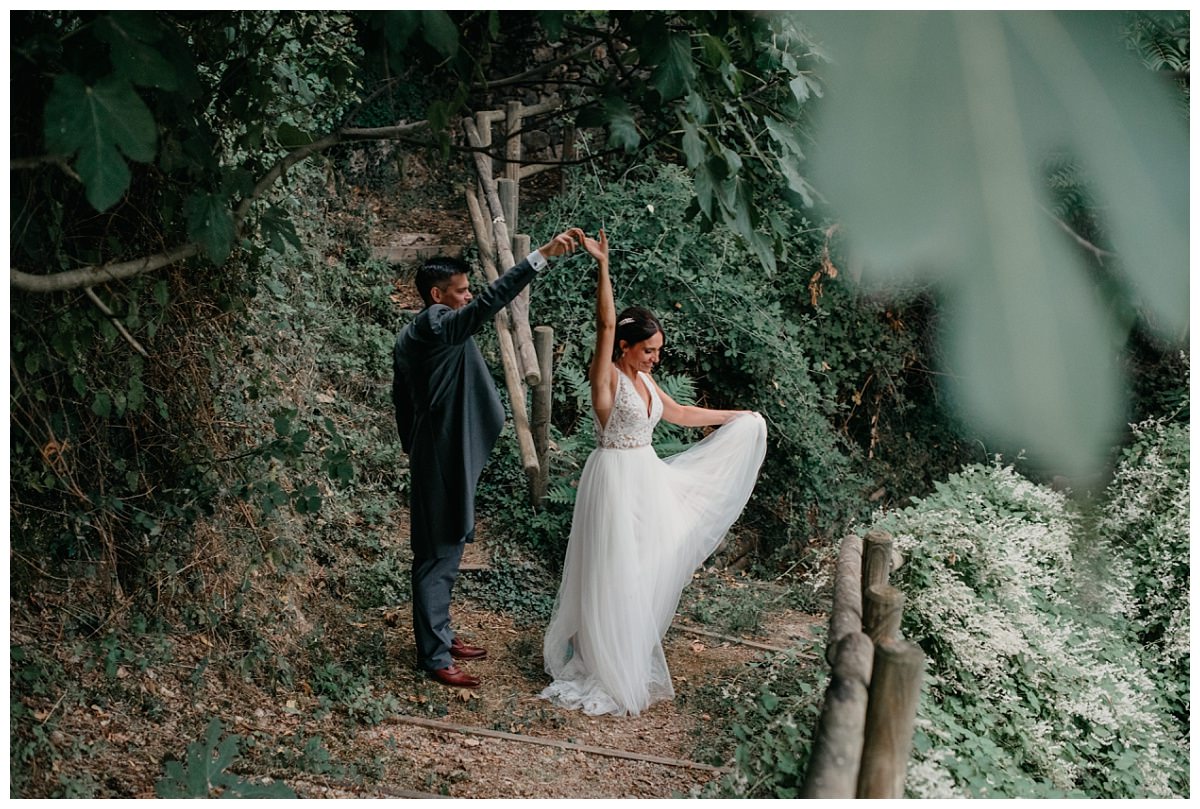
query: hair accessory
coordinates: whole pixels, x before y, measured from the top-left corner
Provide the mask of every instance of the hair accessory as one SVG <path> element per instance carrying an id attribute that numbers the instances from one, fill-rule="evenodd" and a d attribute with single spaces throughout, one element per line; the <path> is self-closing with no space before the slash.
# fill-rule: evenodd
<path id="1" fill-rule="evenodd" d="M 635 322 L 633 317 L 626 317 L 618 322 L 617 326 L 621 326 Z"/>

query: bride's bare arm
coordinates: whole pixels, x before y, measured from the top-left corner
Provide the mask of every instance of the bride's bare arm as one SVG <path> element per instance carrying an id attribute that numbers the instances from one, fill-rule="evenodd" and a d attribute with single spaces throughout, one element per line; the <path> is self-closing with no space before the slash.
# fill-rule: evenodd
<path id="1" fill-rule="evenodd" d="M 682 426 L 693 427 L 722 425 L 740 415 L 748 414 L 753 411 L 739 410 L 721 410 L 682 405 L 677 403 L 654 382 L 663 406 L 662 418 L 670 423 Z"/>
<path id="2" fill-rule="evenodd" d="M 585 236 L 582 242 L 588 253 L 597 260 L 596 342 L 589 373 L 593 407 L 601 424 L 606 425 L 613 405 L 616 379 L 612 362 L 612 356 L 616 326 L 616 310 L 609 273 L 608 241 L 605 232 L 601 228 L 598 241 Z"/>

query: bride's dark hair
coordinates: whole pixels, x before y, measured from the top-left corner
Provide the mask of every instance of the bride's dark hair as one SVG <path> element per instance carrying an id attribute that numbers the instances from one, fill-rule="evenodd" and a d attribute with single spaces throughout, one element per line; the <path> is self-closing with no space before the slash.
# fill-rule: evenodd
<path id="1" fill-rule="evenodd" d="M 616 361 L 621 355 L 621 340 L 630 346 L 648 339 L 656 333 L 663 333 L 662 327 L 655 315 L 648 309 L 638 306 L 634 306 L 625 309 L 617 317 L 617 324 L 615 334 L 612 359 Z"/>

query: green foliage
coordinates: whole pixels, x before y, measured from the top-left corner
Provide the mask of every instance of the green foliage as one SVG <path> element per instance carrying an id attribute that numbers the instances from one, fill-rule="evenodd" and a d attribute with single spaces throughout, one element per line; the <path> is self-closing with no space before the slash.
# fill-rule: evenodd
<path id="1" fill-rule="evenodd" d="M 366 665 L 354 669 L 348 668 L 335 661 L 328 661 L 316 665 L 312 671 L 311 682 L 323 708 L 329 711 L 336 707 L 342 707 L 351 721 L 376 725 L 400 711 L 400 704 L 395 695 L 388 693 L 379 693 L 373 683 L 373 678 Z"/>
<path id="2" fill-rule="evenodd" d="M 712 575 L 695 578 L 683 592 L 677 612 L 698 624 L 707 626 L 719 632 L 734 635 L 759 634 L 763 619 L 782 608 L 798 606 L 798 591 L 794 588 L 761 581 L 742 574 L 738 576 Z"/>
<path id="3" fill-rule="evenodd" d="M 154 159 L 157 138 L 153 116 L 128 82 L 114 75 L 87 87 L 76 75 L 58 75 L 52 93 L 46 104 L 46 142 L 49 149 L 70 156 L 78 154 L 75 166 L 87 190 L 88 200 L 101 213 L 116 203 L 128 188 L 131 174 L 122 156 L 145 163 Z"/>
<path id="4" fill-rule="evenodd" d="M 1112 345 L 1122 343 L 1132 322 L 1123 312 L 1133 307 L 1163 340 L 1179 341 L 1187 324 L 1187 137 L 1167 85 L 1129 56 L 1118 33 L 1127 14 L 1025 12 L 977 14 L 937 12 L 803 15 L 802 20 L 830 43 L 829 95 L 822 105 L 816 180 L 846 226 L 867 274 L 892 286 L 931 279 L 944 290 L 946 348 L 942 368 L 955 406 L 1006 450 L 1026 449 L 1034 461 L 1074 475 L 1095 475 L 1124 420 L 1120 370 Z M 1102 209 L 1104 238 L 1100 244 L 1081 245 L 1061 231 L 1071 225 L 1044 213 L 1048 190 L 1041 166 L 1063 150 L 1079 163 Z M 1115 307 L 1093 279 L 1098 250 L 1116 245 L 1118 286 Z"/>
<path id="5" fill-rule="evenodd" d="M 913 797 L 1057 797 L 1143 798 L 1187 795 L 1186 728 L 1171 717 L 1164 694 L 1143 664 L 1140 649 L 1123 616 L 1119 576 L 1090 581 L 1074 548 L 1083 522 L 1064 496 L 1037 485 L 998 465 L 967 467 L 910 508 L 884 516 L 876 525 L 890 531 L 906 560 L 893 579 L 906 596 L 903 634 L 924 648 L 928 661 L 907 788 Z"/>
<path id="6" fill-rule="evenodd" d="M 519 625 L 544 625 L 549 620 L 556 592 L 555 583 L 546 573 L 545 567 L 527 563 L 515 562 L 506 556 L 495 558 L 487 570 L 476 573 L 464 574 L 460 579 L 456 589 L 464 595 L 473 599 L 486 609 L 512 615 Z"/>
<path id="7" fill-rule="evenodd" d="M 213 798 L 218 797 L 241 798 L 296 798 L 295 793 L 282 782 L 260 783 L 248 780 L 227 771 L 237 757 L 240 738 L 236 735 L 222 736 L 223 727 L 219 719 L 213 719 L 207 728 L 204 739 L 189 744 L 183 761 L 167 761 L 163 776 L 155 785 L 155 794 L 161 798 Z"/>
<path id="8" fill-rule="evenodd" d="M 1162 417 L 1134 425 L 1132 443 L 1123 449 L 1094 530 L 1100 546 L 1096 554 L 1107 559 L 1106 571 L 1115 579 L 1113 596 L 1120 603 L 1140 646 L 1146 669 L 1166 698 L 1181 727 L 1186 727 L 1190 713 L 1190 609 L 1188 596 L 1190 583 L 1190 426 Z"/>
<path id="9" fill-rule="evenodd" d="M 811 750 L 813 731 L 818 722 L 824 686 L 818 680 L 825 672 L 789 654 L 779 654 L 757 663 L 753 684 L 736 682 L 721 687 L 720 699 L 724 704 L 721 710 L 733 710 L 732 734 L 736 741 L 732 773 L 710 784 L 700 792 L 700 797 L 743 798 L 795 798 L 799 796 Z"/>

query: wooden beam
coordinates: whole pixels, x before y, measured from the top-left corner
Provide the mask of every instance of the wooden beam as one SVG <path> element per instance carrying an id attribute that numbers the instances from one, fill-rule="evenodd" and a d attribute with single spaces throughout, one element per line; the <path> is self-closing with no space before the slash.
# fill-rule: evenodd
<path id="1" fill-rule="evenodd" d="M 513 335 L 525 382 L 532 387 L 538 387 L 541 376 L 541 366 L 538 359 L 530 325 L 530 289 L 527 285 L 508 305 L 513 325 Z M 526 256 L 531 252 L 531 241 L 529 235 L 517 234 L 513 236 L 513 248 L 515 255 Z"/>
<path id="2" fill-rule="evenodd" d="M 420 717 L 404 715 L 392 716 L 392 721 L 440 731 L 479 736 L 580 752 L 596 755 L 659 764 L 674 767 L 700 770 L 715 773 L 728 773 L 730 769 L 691 761 L 610 748 L 605 748 L 579 744 L 552 739 L 461 725 Z"/>
<path id="3" fill-rule="evenodd" d="M 513 422 L 524 469 L 532 484 L 540 475 L 538 456 L 528 420 L 525 402 L 525 391 L 510 330 L 507 310 L 502 309 L 495 318 L 502 363 L 513 415 Z M 492 258 L 493 253 L 488 229 L 474 188 L 468 184 L 466 195 L 470 217 L 480 249 L 480 260 L 490 284 L 497 279 L 498 273 Z"/>
<path id="4" fill-rule="evenodd" d="M 862 631 L 862 596 L 861 589 L 862 567 L 862 539 L 856 535 L 850 534 L 843 538 L 836 567 L 834 587 L 834 594 L 826 656 L 827 662 L 832 663 L 838 640 L 846 635 Z"/>
<path id="5" fill-rule="evenodd" d="M 830 680 L 826 691 L 801 794 L 805 798 L 848 799 L 855 797 L 862 753 L 874 648 L 870 638 L 860 632 L 846 635 L 837 644 Z"/>
<path id="6" fill-rule="evenodd" d="M 500 201 L 495 180 L 492 178 L 486 155 L 480 152 L 474 152 L 476 168 L 491 217 L 493 242 L 496 248 L 500 265 L 507 268 L 515 265 L 511 247 L 511 239 Z M 480 138 L 474 121 L 470 118 L 465 118 L 462 123 L 470 144 L 476 147 L 480 146 Z M 537 379 L 529 378 L 532 376 L 526 368 L 526 384 L 537 385 Z M 533 363 L 536 369 L 536 358 Z"/>

